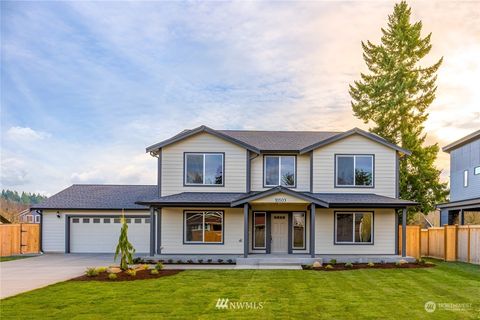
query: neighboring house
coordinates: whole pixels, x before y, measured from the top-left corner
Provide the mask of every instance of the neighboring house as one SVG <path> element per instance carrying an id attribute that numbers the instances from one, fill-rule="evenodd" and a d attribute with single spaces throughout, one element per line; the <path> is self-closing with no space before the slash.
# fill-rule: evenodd
<path id="1" fill-rule="evenodd" d="M 41 217 L 41 215 L 36 211 L 38 210 L 32 210 L 28 208 L 19 213 L 19 221 L 22 223 L 40 223 Z"/>
<path id="2" fill-rule="evenodd" d="M 11 223 L 8 219 L 1 215 L 0 216 L 0 224 L 9 224 Z"/>
<path id="3" fill-rule="evenodd" d="M 193 254 L 225 254 L 246 256 L 255 253 L 272 254 L 338 254 L 393 255 L 398 253 L 398 212 L 417 203 L 399 199 L 399 161 L 411 153 L 378 136 L 356 128 L 345 132 L 263 131 L 216 130 L 203 126 L 190 130 L 186 130 L 146 149 L 158 162 L 157 185 L 73 185 L 32 208 L 42 213 L 42 247 L 45 252 L 113 252 L 118 239 L 120 218 L 123 208 L 129 224 L 129 238 L 138 252 L 170 255 Z"/>
<path id="4" fill-rule="evenodd" d="M 437 205 L 441 211 L 440 220 L 440 225 L 449 224 L 464 224 L 464 217 L 467 212 L 475 213 L 476 215 L 480 214 L 480 130 L 471 134 L 444 147 L 442 150 L 450 154 L 450 202 Z"/>

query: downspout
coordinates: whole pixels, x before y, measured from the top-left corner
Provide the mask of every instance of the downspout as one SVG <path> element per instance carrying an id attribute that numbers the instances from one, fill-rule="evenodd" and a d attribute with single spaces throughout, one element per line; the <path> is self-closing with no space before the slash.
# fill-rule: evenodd
<path id="1" fill-rule="evenodd" d="M 39 249 L 40 253 L 43 253 L 43 231 L 42 233 L 43 225 L 43 211 L 41 210 L 36 210 L 36 214 L 37 212 L 40 216 L 39 236 Z"/>

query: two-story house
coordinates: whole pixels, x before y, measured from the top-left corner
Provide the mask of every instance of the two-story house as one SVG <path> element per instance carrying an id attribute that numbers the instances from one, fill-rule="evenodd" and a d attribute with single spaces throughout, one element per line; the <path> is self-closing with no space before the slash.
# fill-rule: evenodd
<path id="1" fill-rule="evenodd" d="M 480 130 L 477 131 L 446 146 L 442 150 L 450 154 L 450 202 L 437 205 L 441 211 L 440 216 L 440 225 L 449 224 L 464 224 L 464 220 L 465 212 L 474 212 L 480 215 Z"/>
<path id="2" fill-rule="evenodd" d="M 320 255 L 398 255 L 398 234 L 399 214 L 403 212 L 402 224 L 406 224 L 406 208 L 416 203 L 399 199 L 399 164 L 410 152 L 375 135 L 356 128 L 345 132 L 216 130 L 203 126 L 183 131 L 171 138 L 151 146 L 145 150 L 158 160 L 157 185 L 73 185 L 33 208 L 42 214 L 42 249 L 47 252 L 113 252 L 118 239 L 122 209 L 129 224 L 129 237 L 137 251 L 157 255 L 233 255 L 246 257 L 253 254 L 301 254 L 314 257 Z"/>

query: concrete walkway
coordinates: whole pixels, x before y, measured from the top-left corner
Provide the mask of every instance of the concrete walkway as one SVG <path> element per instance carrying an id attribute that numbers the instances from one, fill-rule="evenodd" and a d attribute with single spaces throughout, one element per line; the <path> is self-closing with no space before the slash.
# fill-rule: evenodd
<path id="1" fill-rule="evenodd" d="M 87 267 L 93 267 L 113 265 L 113 254 L 45 254 L 40 256 L 4 262 L 0 262 L 0 299 L 15 295 L 24 292 L 47 286 L 55 283 L 65 281 L 74 277 L 82 275 Z"/>

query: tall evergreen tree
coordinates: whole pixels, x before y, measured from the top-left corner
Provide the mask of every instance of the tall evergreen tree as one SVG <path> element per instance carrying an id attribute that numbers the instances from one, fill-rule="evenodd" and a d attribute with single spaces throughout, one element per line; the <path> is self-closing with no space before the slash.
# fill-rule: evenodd
<path id="1" fill-rule="evenodd" d="M 404 0 L 394 6 L 393 14 L 389 15 L 387 27 L 382 29 L 381 44 L 375 44 L 369 41 L 362 42 L 363 56 L 369 71 L 367 74 L 361 73 L 361 80 L 354 82 L 349 91 L 352 99 L 352 106 L 355 116 L 372 125 L 371 131 L 404 148 L 412 151 L 412 155 L 400 162 L 400 196 L 404 199 L 420 202 L 419 208 L 421 212 L 427 213 L 434 209 L 435 203 L 444 201 L 448 192 L 446 183 L 441 183 L 439 178 L 441 173 L 434 165 L 439 149 L 437 144 L 427 146 L 425 142 L 424 123 L 428 116 L 427 109 L 434 100 L 436 91 L 436 73 L 442 63 L 443 57 L 432 65 L 425 67 L 419 65 L 420 60 L 426 56 L 431 50 L 431 33 L 424 37 L 421 36 L 422 22 L 410 23 L 411 9 Z"/>

